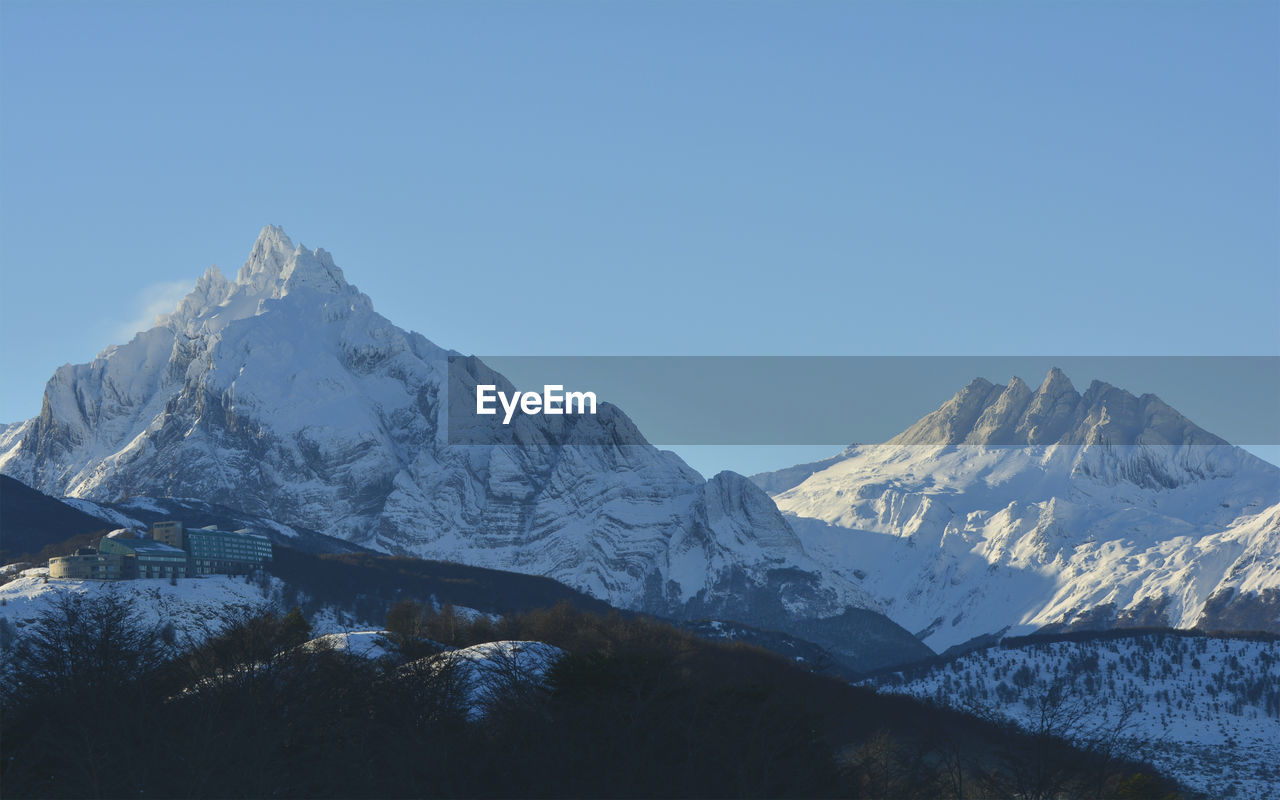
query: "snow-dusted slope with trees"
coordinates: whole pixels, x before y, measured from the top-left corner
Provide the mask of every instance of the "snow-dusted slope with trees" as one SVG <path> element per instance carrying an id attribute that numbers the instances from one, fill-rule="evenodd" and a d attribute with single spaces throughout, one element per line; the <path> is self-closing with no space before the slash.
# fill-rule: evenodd
<path id="1" fill-rule="evenodd" d="M 1148 625 L 1280 631 L 1280 469 L 1208 434 L 1152 395 L 1138 396 L 1096 380 L 1082 395 L 1059 370 L 1052 370 L 1036 392 L 1016 378 L 1004 387 L 978 378 L 939 409 L 884 445 L 850 447 L 837 458 L 754 478 L 770 489 L 810 554 L 830 570 L 867 589 L 893 619 L 939 651 L 985 634 L 1029 632 L 1046 626 L 1093 627 Z"/>
<path id="2" fill-rule="evenodd" d="M 125 600 L 136 613 L 138 622 L 149 627 L 171 626 L 175 644 L 183 646 L 198 644 L 233 623 L 270 609 L 277 610 L 280 605 L 281 582 L 262 576 L 250 581 L 242 577 L 217 576 L 183 579 L 172 585 L 165 579 L 142 579 L 122 581 L 47 579 L 47 570 L 32 569 L 0 585 L 0 625 L 7 629 L 6 638 L 22 637 L 25 629 L 65 598 L 79 596 L 92 599 L 110 595 Z"/>
<path id="3" fill-rule="evenodd" d="M 1087 749 L 1103 749 L 1113 755 L 1142 758 L 1209 797 L 1271 798 L 1280 781 L 1280 647 L 1275 640 L 1251 640 L 1149 633 L 1139 635 L 1024 644 L 978 650 L 932 668 L 883 675 L 871 682 L 881 691 L 907 694 L 987 717 L 1010 720 L 1029 731 L 1064 737 Z"/>
<path id="4" fill-rule="evenodd" d="M 679 617 L 714 615 L 796 632 L 850 654 L 869 649 L 858 638 L 871 627 L 893 658 L 921 655 L 918 643 L 873 611 L 875 604 L 859 586 L 814 564 L 768 496 L 733 472 L 705 480 L 672 454 L 645 445 L 581 446 L 600 440 L 594 425 L 620 432 L 622 441 L 640 441 L 626 415 L 606 404 L 597 417 L 524 418 L 515 425 L 515 446 L 448 446 L 444 439 L 449 352 L 388 322 L 346 278 L 327 252 L 293 245 L 279 228 L 267 227 L 233 282 L 211 267 L 175 311 L 125 345 L 110 347 L 89 364 L 63 366 L 49 381 L 39 417 L 5 429 L 0 445 L 0 471 L 48 494 L 114 502 L 133 496 L 197 498 L 328 534 L 378 550 L 549 576 L 617 605 Z M 507 384 L 477 361 L 464 377 L 477 382 Z"/>

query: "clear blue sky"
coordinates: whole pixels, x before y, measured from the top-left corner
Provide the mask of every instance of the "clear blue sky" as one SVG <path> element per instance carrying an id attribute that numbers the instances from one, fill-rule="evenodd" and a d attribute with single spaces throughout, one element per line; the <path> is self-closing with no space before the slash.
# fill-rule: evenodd
<path id="1" fill-rule="evenodd" d="M 324 246 L 385 316 L 446 346 L 482 354 L 1280 354 L 1280 5 L 1274 2 L 636 3 L 73 3 L 4 1 L 0 8 L 0 422 L 37 414 L 44 383 L 60 363 L 87 361 L 214 263 L 233 275 L 263 223 L 278 223 L 306 246 Z"/>

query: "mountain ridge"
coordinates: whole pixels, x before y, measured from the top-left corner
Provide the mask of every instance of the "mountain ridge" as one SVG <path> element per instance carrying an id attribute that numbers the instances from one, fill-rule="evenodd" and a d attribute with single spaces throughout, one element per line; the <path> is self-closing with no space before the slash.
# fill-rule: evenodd
<path id="1" fill-rule="evenodd" d="M 891 617 L 940 651 L 982 638 L 1042 629 L 1159 625 L 1280 631 L 1280 469 L 1203 430 L 1152 394 L 1136 395 L 1097 380 L 1081 395 L 1059 369 L 1053 369 L 1034 393 L 1017 377 L 1006 386 L 976 378 L 936 410 L 884 445 L 852 446 L 831 459 L 751 479 L 768 488 L 813 558 L 870 590 Z"/>
<path id="2" fill-rule="evenodd" d="M 1138 396 L 1100 380 L 1093 380 L 1082 395 L 1062 370 L 1053 366 L 1034 393 L 1022 379 L 1014 375 L 1007 385 L 994 384 L 983 378 L 976 378 L 939 408 L 886 442 L 892 445 L 945 445 L 1032 446 L 1057 444 L 1172 445 L 1221 446 L 1229 443 L 1199 427 L 1151 393 Z"/>

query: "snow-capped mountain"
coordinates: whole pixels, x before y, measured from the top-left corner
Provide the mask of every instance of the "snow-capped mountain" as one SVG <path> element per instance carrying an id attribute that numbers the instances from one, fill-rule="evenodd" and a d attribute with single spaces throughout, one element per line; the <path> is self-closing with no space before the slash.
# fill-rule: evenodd
<path id="1" fill-rule="evenodd" d="M 1147 633 L 1131 636 L 1107 635 L 1075 641 L 1029 642 L 983 649 L 929 668 L 882 675 L 869 682 L 881 691 L 905 694 L 987 717 L 1012 721 L 1026 730 L 1064 737 L 1085 749 L 1104 748 L 1113 755 L 1141 758 L 1210 797 L 1269 798 L 1280 783 L 1280 766 L 1274 756 L 1280 749 L 1280 645 L 1272 639 L 1237 639 L 1163 633 Z"/>
<path id="2" fill-rule="evenodd" d="M 756 477 L 790 519 L 807 551 L 828 569 L 868 589 L 890 616 L 939 651 L 987 635 L 1028 632 L 1044 627 L 1101 627 L 1146 625 L 1280 631 L 1280 470 L 1202 430 L 1153 395 L 1137 396 L 1097 380 L 1082 394 L 1055 368 L 1035 392 L 1016 377 L 1006 386 L 976 379 L 944 405 L 884 445 L 851 446 L 836 458 Z"/>
<path id="3" fill-rule="evenodd" d="M 89 364 L 62 366 L 48 383 L 39 417 L 5 428 L 0 439 L 0 471 L 48 494 L 114 502 L 137 496 L 194 498 L 329 534 L 373 549 L 552 577 L 618 606 L 678 617 L 713 615 L 798 633 L 849 654 L 866 654 L 857 634 L 871 624 L 892 658 L 920 656 L 924 648 L 881 616 L 867 593 L 848 580 L 818 568 L 769 498 L 745 478 L 725 472 L 707 481 L 672 454 L 642 443 L 599 447 L 599 426 L 620 433 L 618 441 L 642 442 L 626 415 L 606 404 L 595 417 L 523 417 L 513 425 L 514 446 L 450 446 L 445 440 L 445 402 L 451 379 L 510 385 L 478 361 L 469 360 L 466 371 L 448 370 L 449 352 L 381 317 L 324 250 L 295 246 L 278 227 L 266 227 L 233 282 L 212 266 L 173 312 L 126 344 L 108 348 Z"/>

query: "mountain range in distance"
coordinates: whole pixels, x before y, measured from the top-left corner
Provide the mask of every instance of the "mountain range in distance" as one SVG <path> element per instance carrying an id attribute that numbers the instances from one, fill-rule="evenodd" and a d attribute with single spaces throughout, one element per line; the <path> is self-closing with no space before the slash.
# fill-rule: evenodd
<path id="1" fill-rule="evenodd" d="M 982 641 L 984 637 L 1037 630 L 1162 627 L 1277 631 L 1280 617 L 1280 469 L 1204 431 L 1152 395 L 1138 396 L 1096 380 L 1082 394 L 1055 368 L 1034 391 L 1016 377 L 1007 386 L 976 379 L 941 407 L 883 445 L 853 446 L 830 460 L 753 477 L 784 510 L 809 554 L 864 586 L 890 615 L 938 651 Z"/>
<path id="2" fill-rule="evenodd" d="M 116 505 L 139 498 L 196 500 L 372 550 L 550 577 L 615 606 L 680 620 L 724 619 L 813 641 L 863 670 L 901 663 L 996 636 L 1041 629 L 1147 626 L 1280 630 L 1280 470 L 1199 428 L 1160 400 L 1096 382 L 1081 393 L 1056 369 L 1034 390 L 1017 378 L 1002 386 L 978 378 L 940 408 L 883 445 L 854 446 L 824 461 L 748 478 L 726 472 L 706 480 L 673 454 L 646 445 L 578 446 L 612 430 L 620 441 L 641 441 L 626 413 L 605 404 L 597 417 L 516 417 L 510 443 L 453 448 L 443 438 L 450 352 L 380 316 L 324 250 L 295 246 L 278 227 L 264 229 L 234 281 L 212 268 L 160 324 L 84 364 L 59 367 L 47 385 L 39 416 L 0 430 L 0 472 L 49 495 Z M 477 384 L 510 385 L 475 359 L 466 378 Z"/>

